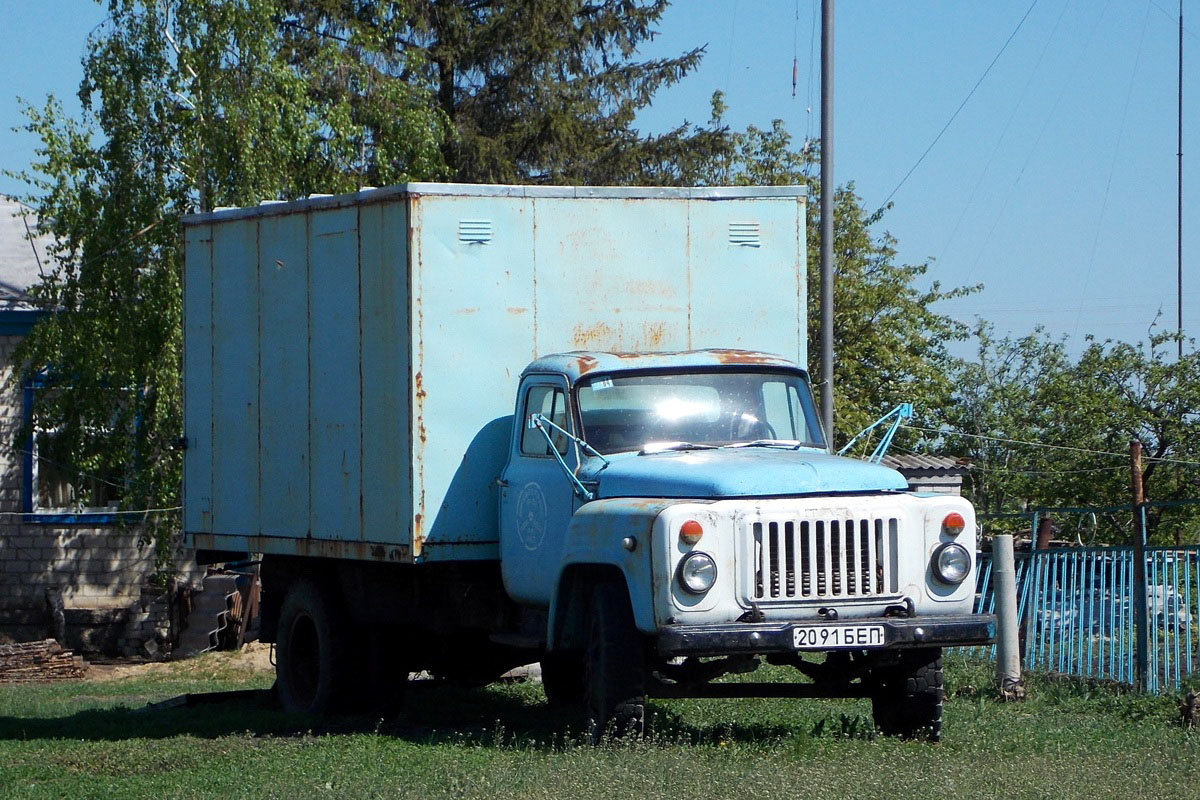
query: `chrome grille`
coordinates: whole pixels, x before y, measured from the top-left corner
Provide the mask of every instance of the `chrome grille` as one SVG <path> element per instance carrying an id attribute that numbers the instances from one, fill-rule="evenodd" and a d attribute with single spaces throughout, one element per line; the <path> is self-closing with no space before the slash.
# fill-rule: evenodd
<path id="1" fill-rule="evenodd" d="M 898 517 L 883 516 L 854 519 L 812 518 L 749 522 L 748 540 L 753 542 L 752 574 L 748 594 L 751 601 L 814 600 L 882 596 L 897 593 L 897 547 L 899 524 Z"/>

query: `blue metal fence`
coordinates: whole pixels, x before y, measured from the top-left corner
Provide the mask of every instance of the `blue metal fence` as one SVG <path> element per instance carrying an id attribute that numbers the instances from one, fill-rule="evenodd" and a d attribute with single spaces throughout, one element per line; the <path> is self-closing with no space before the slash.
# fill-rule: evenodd
<path id="1" fill-rule="evenodd" d="M 1016 576 L 1024 668 L 1134 684 L 1137 671 L 1135 613 L 1135 552 L 1133 547 L 1091 547 L 1055 549 L 1017 555 Z M 1147 616 L 1146 690 L 1153 692 L 1178 688 L 1185 677 L 1200 672 L 1197 618 L 1200 595 L 1200 547 L 1145 547 L 1145 589 Z M 994 613 L 991 554 L 982 554 L 978 574 L 976 613 Z M 975 649 L 993 658 L 995 647 Z"/>

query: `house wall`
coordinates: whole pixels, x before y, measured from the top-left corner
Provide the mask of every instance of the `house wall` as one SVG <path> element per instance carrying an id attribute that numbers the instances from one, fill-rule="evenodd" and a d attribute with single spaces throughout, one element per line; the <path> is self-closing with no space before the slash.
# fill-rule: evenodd
<path id="1" fill-rule="evenodd" d="M 155 655 L 164 651 L 169 640 L 169 604 L 166 592 L 148 587 L 155 565 L 154 546 L 138 544 L 139 529 L 75 524 L 64 525 L 29 522 L 22 512 L 23 445 L 19 435 L 24 420 L 23 391 L 12 379 L 11 355 L 22 335 L 0 335 L 0 635 L 20 641 L 53 636 L 53 620 L 47 600 L 47 589 L 61 596 L 66 622 L 66 646 L 87 652 L 103 652 L 113 655 Z M 194 559 L 180 558 L 181 567 L 193 564 L 184 580 L 196 580 Z"/>
<path id="2" fill-rule="evenodd" d="M 922 493 L 934 493 L 962 495 L 963 474 L 954 474 L 943 471 L 923 470 L 911 470 L 901 469 L 900 471 L 908 482 L 910 491 Z"/>

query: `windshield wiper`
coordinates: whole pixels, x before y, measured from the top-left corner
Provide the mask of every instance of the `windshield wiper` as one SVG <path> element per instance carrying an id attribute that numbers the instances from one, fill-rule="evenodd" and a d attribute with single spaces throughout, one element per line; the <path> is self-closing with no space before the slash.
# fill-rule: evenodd
<path id="1" fill-rule="evenodd" d="M 756 447 L 776 447 L 786 449 L 797 450 L 805 446 L 810 446 L 796 440 L 766 439 L 760 439 L 751 441 L 731 443 L 725 446 L 731 448 Z"/>
<path id="2" fill-rule="evenodd" d="M 643 448 L 639 451 L 639 455 L 645 455 L 673 451 L 702 450 L 717 449 L 717 446 L 713 445 L 694 443 L 682 441 L 671 441 L 667 442 L 649 442 L 643 445 Z"/>

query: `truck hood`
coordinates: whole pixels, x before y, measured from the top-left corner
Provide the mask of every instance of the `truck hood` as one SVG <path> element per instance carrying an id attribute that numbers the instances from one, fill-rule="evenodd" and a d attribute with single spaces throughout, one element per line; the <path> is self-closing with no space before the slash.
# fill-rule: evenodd
<path id="1" fill-rule="evenodd" d="M 580 473 L 581 480 L 598 482 L 597 498 L 634 497 L 700 498 L 774 496 L 875 491 L 903 491 L 908 487 L 905 479 L 892 468 L 820 452 L 766 447 L 727 447 L 709 450 L 669 451 L 651 454 L 624 454 L 612 456 L 607 468 L 597 459 L 588 459 Z"/>

